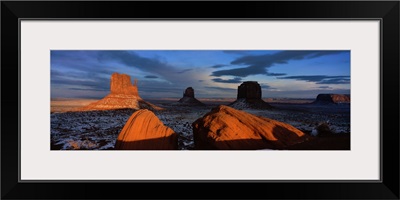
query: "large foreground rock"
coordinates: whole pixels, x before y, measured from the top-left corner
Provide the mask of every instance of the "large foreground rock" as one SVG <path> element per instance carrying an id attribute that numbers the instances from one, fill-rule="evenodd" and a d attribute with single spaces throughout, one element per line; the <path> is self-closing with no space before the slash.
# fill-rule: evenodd
<path id="1" fill-rule="evenodd" d="M 115 149 L 120 150 L 174 150 L 178 149 L 177 134 L 170 128 L 164 125 L 158 118 L 154 113 L 146 109 L 142 109 L 135 112 L 128 120 L 120 133 L 118 137 L 115 145 Z"/>
<path id="2" fill-rule="evenodd" d="M 194 137 L 195 149 L 209 149 L 232 150 L 263 149 L 285 149 L 289 146 L 305 141 L 308 137 L 303 132 L 288 124 L 267 118 L 257 116 L 222 105 L 215 108 L 204 116 L 198 119 L 192 124 Z"/>
<path id="3" fill-rule="evenodd" d="M 269 109 L 273 107 L 266 102 L 262 100 L 262 95 L 261 86 L 255 81 L 246 81 L 241 84 L 238 88 L 237 96 L 237 100 L 229 105 L 231 107 L 237 109 Z"/>
<path id="4" fill-rule="evenodd" d="M 103 110 L 126 109 L 126 108 L 135 109 L 161 110 L 162 108 L 145 101 L 139 96 L 137 84 L 137 79 L 133 86 L 131 82 L 130 76 L 125 74 L 113 73 L 110 80 L 110 93 L 102 99 L 96 102 L 92 103 L 87 106 L 78 109 L 78 111 Z"/>
<path id="5" fill-rule="evenodd" d="M 350 103 L 350 95 L 340 94 L 319 94 L 316 99 L 313 103 L 318 104 L 335 104 L 346 103 Z"/>

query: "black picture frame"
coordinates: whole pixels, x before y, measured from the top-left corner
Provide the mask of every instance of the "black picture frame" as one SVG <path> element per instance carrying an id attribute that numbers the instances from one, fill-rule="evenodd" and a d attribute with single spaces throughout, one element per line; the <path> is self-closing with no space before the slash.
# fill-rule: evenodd
<path id="1" fill-rule="evenodd" d="M 137 1 L 59 1 L 1 1 L 1 79 L 1 112 L 1 199 L 149 199 L 198 199 L 212 198 L 223 199 L 384 199 L 399 199 L 399 23 L 399 1 L 274 1 L 254 1 L 250 2 L 234 1 L 221 1 L 217 2 L 205 1 L 198 2 L 182 1 L 169 2 L 165 1 L 149 1 L 145 2 Z M 356 182 L 288 182 L 282 181 L 270 182 L 195 181 L 173 182 L 168 181 L 126 182 L 86 182 L 68 181 L 53 183 L 19 182 L 18 164 L 19 160 L 19 144 L 18 140 L 20 107 L 20 97 L 19 88 L 20 82 L 17 78 L 19 63 L 19 22 L 21 18 L 28 19 L 111 19 L 150 19 L 154 18 L 185 19 L 328 19 L 380 19 L 382 23 L 381 28 L 381 120 L 380 118 L 382 155 L 381 160 L 382 180 L 377 182 L 360 181 Z M 148 188 L 155 192 L 148 193 Z"/>

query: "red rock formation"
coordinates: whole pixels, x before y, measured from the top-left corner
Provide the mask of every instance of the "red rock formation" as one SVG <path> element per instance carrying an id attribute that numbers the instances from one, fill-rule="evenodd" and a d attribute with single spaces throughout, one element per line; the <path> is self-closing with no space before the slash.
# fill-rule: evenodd
<path id="1" fill-rule="evenodd" d="M 289 146 L 305 141 L 308 137 L 303 132 L 288 124 L 267 118 L 257 116 L 222 105 L 215 108 L 204 116 L 198 119 L 192 124 L 193 128 L 194 140 L 196 149 L 242 150 L 247 149 L 285 149 Z"/>
<path id="2" fill-rule="evenodd" d="M 273 107 L 261 99 L 262 95 L 261 86 L 255 81 L 245 81 L 247 82 L 243 82 L 240 86 L 238 86 L 237 100 L 229 105 L 230 106 L 237 109 L 269 109 Z"/>
<path id="3" fill-rule="evenodd" d="M 123 74 L 113 73 L 111 77 L 110 84 L 110 85 L 111 94 L 121 94 L 130 95 L 139 96 L 137 86 L 137 81 L 135 78 L 135 83 L 136 84 L 132 85 L 131 80 L 129 75 L 125 74 Z"/>
<path id="4" fill-rule="evenodd" d="M 350 103 L 350 95 L 338 94 L 319 94 L 314 102 L 314 103 L 319 104 L 331 104 L 346 103 Z"/>
<path id="5" fill-rule="evenodd" d="M 128 120 L 120 133 L 118 137 L 115 145 L 115 149 L 120 150 L 174 150 L 178 149 L 177 134 L 170 128 L 164 125 L 157 117 L 154 113 L 146 109 L 142 109 L 135 112 Z"/>
<path id="6" fill-rule="evenodd" d="M 132 85 L 129 75 L 123 74 L 113 73 L 111 77 L 110 84 L 110 88 L 111 92 L 107 96 L 100 100 L 82 108 L 78 109 L 78 111 L 101 110 L 124 109 L 124 108 L 139 109 L 161 110 L 162 108 L 159 107 L 145 101 L 139 96 L 138 91 L 137 84 L 137 80 L 135 80 L 135 84 Z"/>

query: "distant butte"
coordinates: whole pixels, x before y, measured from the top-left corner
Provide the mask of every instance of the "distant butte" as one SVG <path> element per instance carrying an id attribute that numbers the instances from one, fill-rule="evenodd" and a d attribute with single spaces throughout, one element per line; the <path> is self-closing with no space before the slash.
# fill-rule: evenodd
<path id="1" fill-rule="evenodd" d="M 255 81 L 245 81 L 247 82 L 243 82 L 240 86 L 238 86 L 237 100 L 229 105 L 231 107 L 238 109 L 244 109 L 248 108 L 255 109 L 269 109 L 273 107 L 266 102 L 262 100 L 262 95 L 261 86 Z"/>
<path id="2" fill-rule="evenodd" d="M 346 103 L 350 103 L 350 95 L 340 94 L 318 94 L 318 95 L 316 99 L 313 103 L 316 104 L 337 104 Z"/>
<path id="3" fill-rule="evenodd" d="M 184 105 L 188 105 L 201 106 L 206 105 L 204 104 L 195 98 L 194 89 L 191 87 L 189 87 L 184 91 L 183 96 L 178 102 Z"/>
<path id="4" fill-rule="evenodd" d="M 129 108 L 138 110 L 138 109 L 161 110 L 162 108 L 152 104 L 145 101 L 139 96 L 137 84 L 137 80 L 135 79 L 134 85 L 132 85 L 130 76 L 126 74 L 112 73 L 110 81 L 110 92 L 107 96 L 100 100 L 96 102 L 89 104 L 89 105 L 79 109 L 79 111 L 102 110 L 109 110 Z"/>

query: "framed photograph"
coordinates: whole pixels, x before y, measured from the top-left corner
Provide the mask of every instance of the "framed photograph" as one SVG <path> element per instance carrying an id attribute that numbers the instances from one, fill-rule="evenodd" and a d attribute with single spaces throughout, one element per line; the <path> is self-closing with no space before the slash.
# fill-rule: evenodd
<path id="1" fill-rule="evenodd" d="M 102 1 L 82 2 L 24 2 L 2 1 L 2 91 L 3 97 L 1 147 L 1 199 L 17 199 L 148 198 L 201 198 L 332 199 L 399 199 L 399 1 L 361 1 L 349 2 L 317 1 L 277 2 L 271 1 L 233 2 L 141 2 L 133 1 L 111 2 Z M 229 187 L 231 191 L 215 190 L 205 191 L 213 187 Z M 252 190 L 255 186 L 269 188 L 264 191 Z M 156 192 L 149 194 L 147 187 L 153 187 Z"/>

